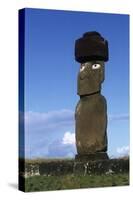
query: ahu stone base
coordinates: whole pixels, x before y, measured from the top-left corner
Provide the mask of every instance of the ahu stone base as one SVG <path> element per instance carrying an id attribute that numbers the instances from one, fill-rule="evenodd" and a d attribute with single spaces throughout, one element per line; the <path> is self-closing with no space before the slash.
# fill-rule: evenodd
<path id="1" fill-rule="evenodd" d="M 97 159 L 97 161 L 101 160 L 105 160 L 109 159 L 109 158 L 106 152 L 100 152 L 96 153 L 86 154 L 80 155 L 82 154 L 77 154 L 75 157 L 75 161 L 82 162 L 96 161 Z"/>
<path id="2" fill-rule="evenodd" d="M 63 159 L 65 160 L 55 161 L 50 161 L 48 162 L 44 161 L 37 163 L 27 163 L 25 166 L 25 171 L 23 174 L 24 177 L 35 176 L 35 175 L 52 176 L 66 175 L 70 174 L 77 175 L 92 175 L 92 174 L 96 175 L 109 174 L 128 173 L 129 171 L 129 159 L 107 159 L 95 161 L 81 161 L 83 162 L 76 160 L 71 160 Z"/>

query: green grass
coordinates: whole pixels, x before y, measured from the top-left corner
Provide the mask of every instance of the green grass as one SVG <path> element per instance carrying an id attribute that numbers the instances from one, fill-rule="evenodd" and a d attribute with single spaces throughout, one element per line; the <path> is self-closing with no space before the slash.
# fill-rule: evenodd
<path id="1" fill-rule="evenodd" d="M 55 176 L 37 176 L 29 177 L 25 179 L 25 184 L 26 192 L 39 191 L 59 190 L 68 189 L 90 188 L 98 187 L 115 186 L 120 186 L 129 185 L 129 175 L 127 172 L 126 174 L 122 174 L 104 175 L 94 175 L 88 176 L 90 175 L 83 176 L 73 175 Z"/>

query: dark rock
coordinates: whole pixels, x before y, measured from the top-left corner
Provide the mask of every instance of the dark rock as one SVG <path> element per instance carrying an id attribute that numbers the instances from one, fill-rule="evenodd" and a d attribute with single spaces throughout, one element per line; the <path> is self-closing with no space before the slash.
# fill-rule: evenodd
<path id="1" fill-rule="evenodd" d="M 108 44 L 107 40 L 105 40 L 98 32 L 92 31 L 94 32 L 88 32 L 82 35 L 84 36 L 76 40 L 75 45 L 75 60 L 78 62 L 83 63 L 89 61 L 96 60 L 100 60 L 107 61 L 108 59 Z"/>
<path id="2" fill-rule="evenodd" d="M 109 159 L 109 158 L 106 152 L 99 152 L 99 153 L 85 154 L 81 155 L 83 154 L 77 154 L 75 157 L 75 161 L 78 162 L 87 162 L 94 161 L 98 160 L 100 162 L 101 159 L 102 161 L 106 159 L 106 160 Z"/>
<path id="3" fill-rule="evenodd" d="M 100 175 L 104 174 L 108 175 L 115 174 L 128 173 L 129 171 L 129 159 L 123 160 L 125 159 L 112 159 L 96 160 L 92 161 L 88 160 L 81 161 L 77 159 L 76 161 L 72 160 L 71 161 L 65 160 L 59 162 L 59 161 L 44 162 L 31 164 L 29 162 L 26 164 L 25 173 L 29 173 L 29 176 L 33 176 L 36 175 L 34 170 L 34 174 L 32 171 L 32 169 L 37 167 L 39 169 L 39 173 L 40 175 L 49 176 L 56 176 L 67 175 L 71 174 L 76 175 Z M 24 176 L 21 177 L 24 178 Z"/>
<path id="4" fill-rule="evenodd" d="M 76 121 L 76 145 L 78 154 L 81 155 L 95 154 L 97 152 L 103 152 L 107 151 L 107 136 L 106 131 L 107 125 L 106 102 L 105 98 L 102 95 L 98 94 L 94 94 L 96 95 L 92 95 L 81 98 L 77 106 L 75 115 Z"/>
<path id="5" fill-rule="evenodd" d="M 56 175 L 71 174 L 73 171 L 73 163 L 72 161 L 68 161 L 64 162 L 65 161 L 58 162 L 59 161 L 55 162 L 50 162 L 46 163 L 44 162 L 43 164 L 43 162 L 39 164 L 39 169 L 40 175 Z"/>

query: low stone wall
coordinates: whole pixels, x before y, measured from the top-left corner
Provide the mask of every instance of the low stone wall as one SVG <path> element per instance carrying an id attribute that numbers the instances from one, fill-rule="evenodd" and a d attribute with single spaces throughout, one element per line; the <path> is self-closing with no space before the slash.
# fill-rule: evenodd
<path id="1" fill-rule="evenodd" d="M 124 160 L 110 159 L 112 160 L 107 160 L 95 161 L 84 163 L 76 163 L 74 169 L 74 174 L 80 174 L 84 175 L 89 174 L 89 175 L 93 174 L 97 175 L 106 174 L 123 173 L 125 173 L 129 171 L 129 160 Z"/>
<path id="2" fill-rule="evenodd" d="M 21 173 L 22 174 L 26 177 L 38 175 L 50 176 L 57 175 L 63 175 L 70 174 L 81 175 L 85 175 L 90 174 L 88 175 L 94 174 L 98 175 L 105 174 L 124 173 L 129 172 L 129 159 L 111 159 L 107 160 L 96 161 L 82 162 L 76 162 L 73 160 L 67 160 L 53 161 L 45 162 L 47 161 L 35 163 L 30 162 L 26 163 L 25 164 L 25 172 Z"/>

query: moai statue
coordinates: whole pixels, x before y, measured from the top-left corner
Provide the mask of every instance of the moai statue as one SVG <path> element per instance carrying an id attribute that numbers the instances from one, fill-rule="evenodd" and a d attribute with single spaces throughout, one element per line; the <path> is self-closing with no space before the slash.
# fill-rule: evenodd
<path id="1" fill-rule="evenodd" d="M 76 141 L 77 153 L 75 159 L 80 161 L 89 160 L 95 160 L 108 159 L 107 150 L 107 108 L 106 99 L 101 94 L 101 85 L 104 80 L 104 66 L 105 66 L 104 62 L 108 60 L 108 42 L 97 32 L 87 32 L 80 38 L 76 40 L 75 45 L 75 60 L 80 63 L 80 68 L 78 76 L 78 95 L 81 97 L 76 107 L 75 115 L 76 125 Z"/>

